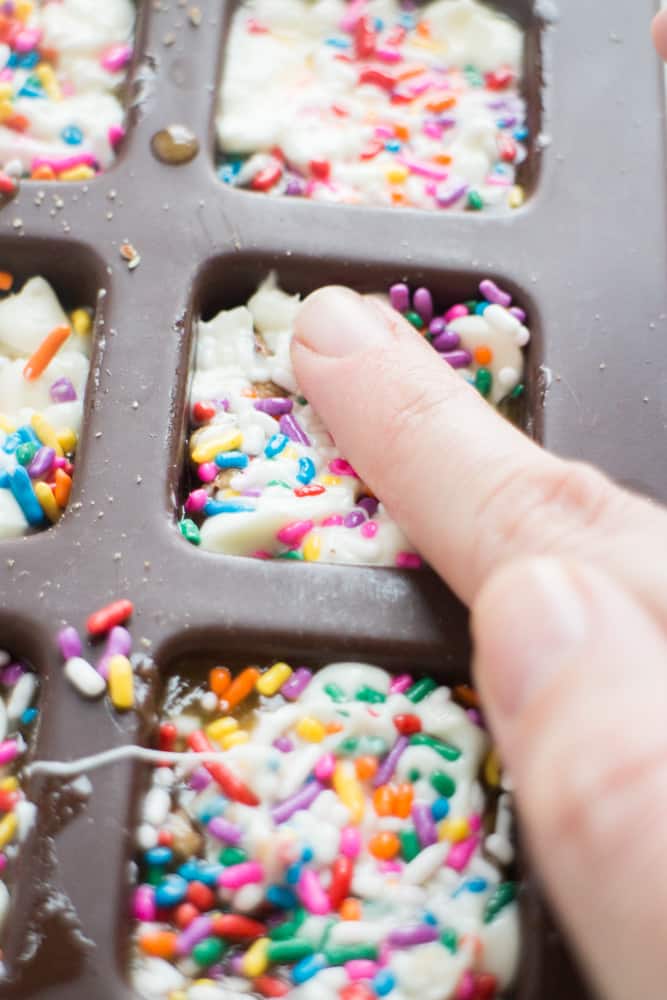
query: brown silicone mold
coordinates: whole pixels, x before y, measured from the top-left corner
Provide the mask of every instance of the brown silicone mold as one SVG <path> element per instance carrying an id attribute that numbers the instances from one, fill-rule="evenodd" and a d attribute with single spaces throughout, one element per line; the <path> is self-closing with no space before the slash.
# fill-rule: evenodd
<path id="1" fill-rule="evenodd" d="M 68 305 L 96 304 L 95 348 L 72 500 L 59 525 L 37 536 L 0 543 L 0 646 L 30 661 L 41 675 L 41 720 L 34 756 L 44 759 L 70 759 L 146 738 L 151 712 L 118 715 L 104 703 L 86 704 L 65 680 L 54 634 L 65 620 L 82 629 L 87 614 L 116 597 L 129 596 L 137 608 L 131 626 L 136 649 L 150 652 L 164 673 L 184 654 L 233 653 L 250 660 L 278 656 L 310 664 L 349 656 L 431 672 L 446 683 L 468 676 L 469 644 L 465 611 L 432 573 L 243 560 L 201 552 L 181 539 L 176 525 L 193 323 L 198 315 L 242 300 L 272 265 L 289 288 L 303 292 L 334 279 L 368 290 L 405 277 L 443 293 L 467 294 L 487 274 L 506 284 L 528 308 L 533 332 L 524 425 L 549 448 L 597 463 L 618 479 L 654 497 L 666 497 L 667 471 L 664 460 L 667 258 L 663 79 L 647 33 L 656 0 L 635 0 L 631 18 L 623 0 L 608 0 L 603 9 L 571 0 L 505 0 L 496 4 L 529 26 L 527 87 L 533 126 L 543 131 L 528 164 L 530 197 L 523 208 L 505 216 L 339 207 L 230 191 L 216 179 L 213 125 L 224 40 L 233 2 L 198 0 L 201 22 L 181 0 L 145 2 L 129 93 L 139 94 L 122 154 L 111 171 L 85 184 L 26 184 L 0 214 L 0 260 L 21 279 L 42 272 Z M 52 1000 L 131 1000 L 125 969 L 130 824 L 142 770 L 125 763 L 97 772 L 86 804 L 35 777 L 27 791 L 44 808 L 18 866 L 5 958 L 15 980 L 0 987 L 0 997 Z M 571 1000 L 584 994 L 526 866 L 524 957 L 515 994 L 518 1000 Z M 191 162 L 174 168 L 156 161 L 149 150 L 153 134 L 173 122 L 188 126 L 199 139 L 200 152 Z M 142 263 L 131 272 L 118 252 L 125 240 L 137 247 Z M 160 682 L 147 680 L 149 705 Z"/>

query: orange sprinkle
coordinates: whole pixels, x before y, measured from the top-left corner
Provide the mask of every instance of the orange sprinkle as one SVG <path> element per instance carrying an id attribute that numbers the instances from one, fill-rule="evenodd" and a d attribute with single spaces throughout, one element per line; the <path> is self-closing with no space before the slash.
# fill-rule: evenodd
<path id="1" fill-rule="evenodd" d="M 438 153 L 433 157 L 433 161 L 441 165 L 447 166 L 452 164 L 452 158 L 450 155 L 443 153 Z"/>
<path id="2" fill-rule="evenodd" d="M 58 351 L 63 345 L 70 335 L 71 331 L 70 327 L 66 325 L 61 325 L 52 330 L 42 342 L 27 362 L 23 370 L 24 377 L 29 381 L 34 381 L 41 375 Z"/>
<path id="3" fill-rule="evenodd" d="M 374 836 L 369 840 L 368 847 L 371 854 L 379 860 L 390 860 L 396 856 L 400 849 L 400 841 L 395 833 L 388 831 L 382 831 Z"/>
<path id="4" fill-rule="evenodd" d="M 404 192 L 398 189 L 393 189 L 391 192 L 391 199 L 394 204 L 402 204 L 406 203 L 406 196 Z"/>
<path id="5" fill-rule="evenodd" d="M 457 701 L 468 707 L 476 708 L 480 706 L 479 696 L 475 690 L 467 685 L 459 685 L 455 687 L 453 692 Z"/>
<path id="6" fill-rule="evenodd" d="M 228 668 L 221 666 L 211 669 L 209 675 L 209 687 L 216 695 L 219 698 L 223 697 L 229 688 L 231 681 L 231 673 Z"/>
<path id="7" fill-rule="evenodd" d="M 394 131 L 397 138 L 403 141 L 407 141 L 410 137 L 410 131 L 408 127 L 403 125 L 399 123 L 393 125 Z"/>
<path id="8" fill-rule="evenodd" d="M 358 900 L 349 896 L 342 903 L 339 909 L 339 914 L 343 920 L 351 921 L 360 920 L 362 915 L 361 906 Z"/>
<path id="9" fill-rule="evenodd" d="M 169 960 L 176 956 L 177 946 L 177 934 L 167 931 L 157 931 L 139 937 L 139 946 L 144 953 L 153 957 L 161 958 Z"/>
<path id="10" fill-rule="evenodd" d="M 417 22 L 416 29 L 417 33 L 423 37 L 429 38 L 431 34 L 429 22 L 424 21 Z"/>
<path id="11" fill-rule="evenodd" d="M 64 509 L 68 504 L 72 486 L 72 478 L 63 469 L 59 468 L 55 470 L 55 482 L 53 491 L 56 501 L 60 507 Z"/>
<path id="12" fill-rule="evenodd" d="M 380 816 L 387 816 L 392 815 L 394 803 L 394 794 L 390 786 L 386 785 L 382 785 L 375 790 L 373 794 L 373 802 L 376 813 Z"/>
<path id="13" fill-rule="evenodd" d="M 14 277 L 10 272 L 0 271 L 0 291 L 5 292 L 11 290 L 14 282 Z"/>
<path id="14" fill-rule="evenodd" d="M 481 366 L 487 366 L 493 361 L 493 354 L 490 348 L 485 345 L 479 345 L 474 351 L 474 357 L 476 362 Z"/>
<path id="15" fill-rule="evenodd" d="M 372 779 L 376 773 L 378 768 L 378 762 L 376 757 L 370 756 L 360 756 L 355 761 L 355 768 L 358 778 L 363 781 Z"/>
<path id="16" fill-rule="evenodd" d="M 333 721 L 325 725 L 326 733 L 331 734 L 336 733 L 342 731 L 343 727 L 342 723 L 337 721 Z"/>
<path id="17" fill-rule="evenodd" d="M 400 818 L 407 818 L 410 814 L 414 798 L 414 789 L 411 783 L 401 783 L 396 789 L 394 797 L 393 810 L 394 815 Z"/>
<path id="18" fill-rule="evenodd" d="M 481 961 L 484 949 L 481 939 L 477 935 L 465 934 L 461 936 L 459 943 L 459 947 L 462 948 L 468 945 L 472 945 L 475 963 Z"/>
<path id="19" fill-rule="evenodd" d="M 426 71 L 427 67 L 423 64 L 418 64 L 416 65 L 406 67 L 395 75 L 399 81 L 402 81 L 420 75 Z"/>
<path id="20" fill-rule="evenodd" d="M 226 692 L 224 697 L 230 709 L 236 706 L 248 696 L 254 689 L 256 682 L 260 675 L 260 670 L 255 667 L 248 667 L 241 672 L 232 682 Z"/>
<path id="21" fill-rule="evenodd" d="M 18 113 L 14 113 L 4 120 L 3 125 L 17 132 L 26 132 L 29 127 L 30 123 L 29 119 L 25 116 Z"/>
<path id="22" fill-rule="evenodd" d="M 256 398 L 257 394 L 256 390 L 252 388 L 245 388 L 240 391 L 242 396 L 252 398 Z"/>
<path id="23" fill-rule="evenodd" d="M 44 164 L 31 171 L 31 180 L 39 180 L 48 181 L 53 180 L 57 177 L 52 167 L 47 164 Z"/>
<path id="24" fill-rule="evenodd" d="M 425 106 L 426 110 L 437 113 L 447 110 L 453 107 L 457 104 L 457 97 L 454 95 L 449 95 L 438 99 L 427 102 Z"/>

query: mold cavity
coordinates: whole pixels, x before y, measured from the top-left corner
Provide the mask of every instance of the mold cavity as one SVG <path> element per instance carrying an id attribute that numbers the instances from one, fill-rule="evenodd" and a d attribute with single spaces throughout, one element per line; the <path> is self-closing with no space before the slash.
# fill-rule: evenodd
<path id="1" fill-rule="evenodd" d="M 0 111 L 0 133 L 3 171 L 13 179 L 87 181 L 113 163 L 125 132 L 126 79 L 133 56 L 133 40 L 137 10 L 132 0 L 65 0 L 59 3 L 37 0 L 33 3 L 4 4 L 0 22 L 0 38 L 3 44 L 3 90 Z"/>
<path id="2" fill-rule="evenodd" d="M 128 963 L 133 990 L 146 1000 L 175 995 L 202 998 L 289 996 L 293 1000 L 390 995 L 393 990 L 409 1000 L 449 1000 L 456 996 L 505 997 L 518 972 L 520 938 L 509 798 L 495 751 L 491 748 L 474 692 L 467 686 L 451 688 L 417 670 L 392 670 L 362 662 L 302 664 L 298 655 L 286 661 L 190 655 L 176 658 L 167 670 L 153 739 L 157 754 L 137 807 Z"/>
<path id="3" fill-rule="evenodd" d="M 347 205 L 365 204 L 433 210 L 502 211 L 519 208 L 535 187 L 538 172 L 541 101 L 540 23 L 529 0 L 507 0 L 492 5 L 474 0 L 437 0 L 407 7 L 396 0 L 367 0 L 357 3 L 312 4 L 307 1 L 244 0 L 236 5 L 229 30 L 216 121 L 220 180 L 235 188 Z"/>
<path id="4" fill-rule="evenodd" d="M 0 272 L 0 540 L 40 531 L 60 521 L 70 496 L 76 453 L 84 416 L 84 398 L 89 378 L 93 340 L 94 314 L 101 278 L 101 267 L 82 246 L 71 244 L 65 256 L 60 246 L 47 242 L 38 246 L 1 243 L 0 258 L 8 270 Z"/>
<path id="5" fill-rule="evenodd" d="M 322 284 L 349 282 L 348 267 L 293 260 L 276 271 L 237 258 L 211 264 L 201 282 L 204 300 L 194 306 L 201 319 L 195 324 L 193 373 L 187 415 L 184 485 L 180 530 L 188 541 L 216 553 L 269 559 L 417 568 L 421 563 L 418 554 L 344 457 L 297 386 L 290 360 L 290 338 L 301 296 Z M 520 304 L 526 300 L 500 282 L 449 273 L 416 272 L 406 277 L 381 268 L 351 269 L 354 288 L 386 296 L 448 364 L 494 404 L 526 425 L 525 376 L 529 372 L 525 356 L 531 320 Z M 221 301 L 208 294 L 213 287 L 237 290 Z"/>

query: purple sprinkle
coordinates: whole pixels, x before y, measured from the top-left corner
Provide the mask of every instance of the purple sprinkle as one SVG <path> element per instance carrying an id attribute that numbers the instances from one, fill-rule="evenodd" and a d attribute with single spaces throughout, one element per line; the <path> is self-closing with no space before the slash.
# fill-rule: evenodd
<path id="1" fill-rule="evenodd" d="M 293 400 L 279 397 L 272 397 L 255 400 L 254 405 L 255 409 L 275 417 L 285 414 L 291 413 L 293 406 Z"/>
<path id="2" fill-rule="evenodd" d="M 444 353 L 456 350 L 460 344 L 460 336 L 452 330 L 445 330 L 433 340 L 433 347 L 439 352 Z"/>
<path id="3" fill-rule="evenodd" d="M 389 290 L 389 295 L 391 304 L 394 309 L 400 312 L 408 311 L 410 307 L 410 298 L 408 286 L 404 283 L 398 283 L 391 286 Z"/>
<path id="4" fill-rule="evenodd" d="M 480 292 L 488 302 L 507 308 L 511 305 L 512 299 L 511 295 L 501 289 L 490 279 L 485 279 L 480 283 L 479 288 Z"/>
<path id="5" fill-rule="evenodd" d="M 73 657 L 80 657 L 82 654 L 82 645 L 80 637 L 76 629 L 72 626 L 67 626 L 60 630 L 57 636 L 57 641 L 62 657 L 67 660 Z"/>
<path id="6" fill-rule="evenodd" d="M 518 120 L 516 116 L 508 114 L 500 118 L 497 124 L 499 128 L 504 129 L 508 129 L 516 127 Z"/>
<path id="7" fill-rule="evenodd" d="M 420 287 L 415 292 L 413 296 L 413 308 L 426 324 L 429 324 L 433 317 L 433 301 L 431 293 L 426 287 Z"/>
<path id="8" fill-rule="evenodd" d="M 310 439 L 294 416 L 291 414 L 284 414 L 279 421 L 280 432 L 295 442 L 300 443 L 306 446 L 310 445 Z"/>
<path id="9" fill-rule="evenodd" d="M 438 185 L 436 192 L 436 200 L 441 207 L 450 207 L 462 198 L 466 193 L 468 189 L 468 185 L 456 179 L 451 179 Z"/>
<path id="10" fill-rule="evenodd" d="M 229 964 L 231 972 L 235 975 L 241 976 L 244 975 L 244 971 L 243 960 L 244 956 L 241 954 L 235 954 L 231 959 Z"/>
<path id="11" fill-rule="evenodd" d="M 108 678 L 109 664 L 112 657 L 116 655 L 129 656 L 132 649 L 132 639 L 128 630 L 121 626 L 115 626 L 110 632 L 106 644 L 104 653 L 97 666 L 97 670 L 104 678 Z"/>
<path id="12" fill-rule="evenodd" d="M 434 337 L 436 337 L 444 331 L 446 325 L 444 319 L 441 317 L 437 317 L 432 319 L 429 325 L 429 333 Z"/>
<path id="13" fill-rule="evenodd" d="M 27 470 L 31 478 L 36 479 L 45 476 L 50 470 L 54 464 L 55 457 L 55 452 L 53 448 L 43 446 L 37 451 L 29 465 Z"/>
<path id="14" fill-rule="evenodd" d="M 77 400 L 77 394 L 74 386 L 70 379 L 65 376 L 53 382 L 50 388 L 50 395 L 53 402 L 59 403 Z"/>
<path id="15" fill-rule="evenodd" d="M 230 408 L 230 401 L 226 398 L 215 401 L 216 405 L 221 408 L 225 412 L 229 412 Z"/>
<path id="16" fill-rule="evenodd" d="M 312 672 L 304 667 L 299 667 L 286 682 L 281 688 L 280 693 L 284 698 L 292 701 L 297 699 L 305 689 L 312 679 Z"/>
<path id="17" fill-rule="evenodd" d="M 371 497 L 364 497 L 357 502 L 357 506 L 365 510 L 369 518 L 372 518 L 377 511 L 380 502 L 375 498 Z"/>
<path id="18" fill-rule="evenodd" d="M 463 350 L 455 350 L 442 355 L 443 359 L 449 363 L 455 369 L 467 367 L 472 361 L 472 356 L 470 352 L 462 349 Z"/>
<path id="19" fill-rule="evenodd" d="M 410 927 L 398 928 L 391 932 L 387 939 L 388 944 L 396 948 L 404 948 L 427 943 L 437 940 L 439 936 L 438 928 L 430 924 L 425 923 Z"/>
<path id="20" fill-rule="evenodd" d="M 379 766 L 378 770 L 373 780 L 373 787 L 376 788 L 389 782 L 395 771 L 398 761 L 409 745 L 409 739 L 405 736 L 400 736 L 397 741 Z"/>
<path id="21" fill-rule="evenodd" d="M 276 824 L 281 824 L 289 820 L 294 813 L 300 810 L 308 809 L 325 787 L 318 780 L 314 780 L 307 783 L 293 795 L 289 797 L 282 802 L 272 808 L 271 813 L 273 820 Z"/>
<path id="22" fill-rule="evenodd" d="M 207 915 L 202 915 L 194 918 L 180 934 L 177 941 L 177 953 L 182 956 L 189 955 L 196 945 L 211 935 L 213 925 L 213 921 L 211 917 Z"/>
<path id="23" fill-rule="evenodd" d="M 2 682 L 5 687 L 13 687 L 26 672 L 25 668 L 19 662 L 14 662 L 5 667 L 2 672 Z"/>
<path id="24" fill-rule="evenodd" d="M 302 181 L 295 177 L 290 177 L 287 183 L 285 194 L 291 196 L 301 196 L 304 191 L 304 185 Z"/>
<path id="25" fill-rule="evenodd" d="M 294 743 L 288 737 L 279 737 L 273 742 L 273 746 L 281 752 L 283 753 L 287 753 L 291 752 L 294 748 Z"/>
<path id="26" fill-rule="evenodd" d="M 197 768 L 190 776 L 188 784 L 191 789 L 197 792 L 203 791 L 211 782 L 211 777 L 204 768 Z"/>
<path id="27" fill-rule="evenodd" d="M 238 845 L 242 837 L 242 829 L 221 816 L 216 816 L 211 819 L 207 827 L 208 832 L 218 840 L 234 845 Z"/>
<path id="28" fill-rule="evenodd" d="M 510 313 L 522 323 L 524 323 L 526 319 L 526 312 L 522 308 L 518 307 L 511 307 L 509 310 Z"/>
<path id="29" fill-rule="evenodd" d="M 366 520 L 365 514 L 359 510 L 353 510 L 347 514 L 344 519 L 344 526 L 348 528 L 354 528 L 358 526 Z"/>
<path id="30" fill-rule="evenodd" d="M 262 491 L 258 489 L 249 489 L 241 491 L 242 496 L 254 497 L 258 497 L 262 495 Z"/>
<path id="31" fill-rule="evenodd" d="M 422 802 L 418 802 L 413 805 L 412 814 L 416 832 L 423 848 L 438 842 L 438 832 L 432 814 L 430 805 Z"/>
<path id="32" fill-rule="evenodd" d="M 457 122 L 456 116 L 449 114 L 438 116 L 437 121 L 441 128 L 446 129 L 456 126 Z"/>

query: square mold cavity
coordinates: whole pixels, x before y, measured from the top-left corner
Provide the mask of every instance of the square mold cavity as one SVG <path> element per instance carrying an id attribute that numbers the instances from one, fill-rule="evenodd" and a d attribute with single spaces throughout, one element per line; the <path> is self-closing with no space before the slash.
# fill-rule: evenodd
<path id="1" fill-rule="evenodd" d="M 442 847 L 441 859 L 452 878 L 431 899 L 441 942 L 448 920 L 457 920 L 442 908 L 442 894 L 450 895 L 456 876 L 462 884 L 476 876 L 484 912 L 496 882 L 519 881 L 518 911 L 505 912 L 503 934 L 491 921 L 481 925 L 481 936 L 490 935 L 487 957 L 499 976 L 511 964 L 517 969 L 513 989 L 483 995 L 537 1000 L 545 948 L 542 906 L 520 853 L 516 861 L 508 853 L 505 865 L 493 861 L 493 845 L 485 839 L 496 829 L 499 796 L 502 795 L 472 691 L 464 684 L 466 664 L 458 664 L 453 670 L 441 663 L 426 670 L 398 660 L 390 645 L 370 659 L 362 651 L 320 649 L 313 658 L 304 649 L 281 647 L 278 653 L 260 633 L 255 640 L 240 640 L 213 627 L 197 635 L 183 635 L 169 642 L 157 655 L 161 678 L 152 744 L 158 750 L 155 769 L 137 764 L 129 856 L 133 859 L 127 897 L 128 913 L 134 915 L 129 933 L 121 918 L 120 952 L 131 981 L 146 958 L 145 984 L 161 972 L 170 988 L 187 992 L 188 981 L 213 976 L 239 974 L 239 960 L 263 927 L 255 927 L 247 941 L 234 937 L 221 947 L 224 919 L 216 931 L 205 915 L 222 911 L 267 923 L 271 941 L 304 939 L 314 944 L 267 971 L 290 982 L 290 968 L 305 956 L 331 945 L 317 944 L 317 926 L 321 922 L 323 932 L 341 905 L 329 906 L 321 898 L 327 895 L 340 841 L 356 841 L 353 829 L 361 830 L 361 856 L 352 863 L 381 868 L 393 878 L 420 852 L 415 826 L 425 804 L 437 824 L 437 837 L 460 837 L 451 827 L 459 821 L 462 838 Z M 302 872 L 310 866 L 319 887 L 321 908 L 315 905 L 302 929 L 275 931 L 277 923 L 289 924 L 290 912 L 304 898 L 308 910 L 313 899 L 302 886 Z M 189 778 L 162 754 L 208 744 L 220 757 L 190 771 Z M 257 708 L 265 725 L 261 771 L 252 764 L 260 744 L 251 744 Z M 199 908 L 189 934 L 175 917 L 182 897 Z M 475 842 L 472 857 L 459 869 L 450 844 Z M 226 891 L 243 869 L 227 870 L 246 864 L 246 873 L 262 883 L 249 881 L 239 892 Z M 319 788 L 310 807 L 283 805 L 297 794 Z M 158 929 L 153 922 L 156 904 L 160 929 L 168 935 L 138 948 L 137 939 Z M 330 664 L 338 664 L 324 685 L 317 671 Z M 160 952 L 172 967 L 170 972 L 150 959 Z M 230 787 L 218 764 L 243 784 Z M 452 685 L 454 707 L 440 686 Z M 246 696 L 238 689 L 250 669 Z M 326 755 L 333 754 L 338 770 L 332 771 Z M 238 805 L 250 791 L 254 804 Z M 266 686 L 263 694 L 255 688 L 260 677 Z M 442 999 L 453 995 L 457 976 Z M 327 953 L 330 963 L 345 957 Z M 352 821 L 340 807 L 346 801 Z M 378 831 L 393 835 L 373 840 Z M 197 962 L 187 962 L 194 947 Z"/>
<path id="2" fill-rule="evenodd" d="M 535 193 L 539 180 L 543 150 L 540 142 L 543 114 L 543 20 L 537 0 L 482 0 L 483 6 L 515 22 L 523 34 L 520 76 L 514 94 L 524 102 L 524 122 L 513 122 L 518 113 L 511 103 L 503 104 L 503 90 L 489 90 L 489 102 L 498 101 L 488 120 L 485 144 L 477 147 L 467 138 L 463 144 L 464 156 L 468 163 L 483 155 L 487 155 L 498 176 L 509 177 L 512 168 L 514 175 L 511 185 L 497 188 L 504 194 L 492 195 L 497 185 L 486 186 L 489 201 L 495 201 L 489 212 L 493 215 L 518 208 Z M 345 182 L 362 193 L 354 204 L 386 208 L 408 205 L 419 210 L 453 211 L 478 210 L 480 204 L 468 202 L 468 195 L 481 185 L 481 176 L 463 176 L 468 188 L 457 196 L 456 191 L 461 188 L 461 181 L 446 159 L 429 161 L 438 150 L 421 148 L 415 153 L 397 148 L 406 137 L 400 127 L 400 108 L 408 105 L 395 96 L 379 117 L 378 132 L 367 137 L 362 156 L 356 156 L 348 164 Z M 325 145 L 327 154 L 317 151 L 310 159 L 304 149 L 308 134 L 305 129 L 294 154 L 301 165 L 298 171 L 290 171 L 290 156 L 283 175 L 276 168 L 281 159 L 271 161 L 270 155 L 279 145 L 273 135 L 270 142 L 264 143 L 259 125 L 256 140 L 246 135 L 244 150 L 234 149 L 233 134 L 223 145 L 217 124 L 224 111 L 223 91 L 234 15 L 248 0 L 231 0 L 224 19 L 217 106 L 212 127 L 214 156 L 220 179 L 237 195 L 241 192 L 268 191 L 272 194 L 300 196 L 307 181 L 319 182 L 328 178 L 327 165 L 331 143 Z M 388 182 L 391 189 L 386 201 L 369 200 L 368 193 L 378 182 L 356 177 L 357 163 L 368 166 L 379 153 L 383 142 L 395 143 L 387 151 L 398 157 L 387 165 L 399 173 Z M 454 109 L 448 108 L 432 111 L 424 132 L 437 142 L 441 137 L 446 145 Z M 240 164 L 251 152 L 263 154 L 267 163 L 257 165 L 263 170 L 253 189 L 252 179 L 257 171 L 248 170 L 249 175 L 240 185 L 235 179 Z M 398 73 L 395 62 L 374 60 L 371 65 L 377 68 L 380 93 L 389 85 L 380 81 Z M 405 198 L 401 193 L 408 177 L 430 186 L 429 191 L 415 190 L 414 197 Z M 349 205 L 355 198 L 342 199 L 322 189 L 317 202 L 328 204 Z M 490 151 L 492 141 L 489 137 L 495 126 L 504 139 L 498 146 L 497 158 Z M 261 110 L 248 108 L 242 119 L 253 121 L 261 120 Z M 393 115 L 399 123 L 399 129 L 394 136 L 383 127 Z M 345 93 L 344 89 L 336 113 L 340 122 L 345 120 Z M 337 34 L 329 39 L 329 44 L 344 60 L 347 49 L 336 49 Z M 515 168 L 510 151 L 513 143 L 518 143 L 519 153 Z M 247 92 L 251 79 L 244 63 L 243 91 Z M 427 12 L 429 0 L 417 0 L 417 10 Z M 384 58 L 389 61 L 393 45 L 383 45 L 391 51 Z M 438 192 L 439 202 L 435 199 L 435 186 L 443 189 Z M 474 76 L 475 68 L 467 66 L 466 71 Z M 434 108 L 443 103 L 430 98 Z M 519 133 L 523 126 L 528 130 L 527 136 Z M 277 85 L 273 79 L 266 87 L 273 88 Z M 261 43 L 261 28 L 256 31 Z M 343 45 L 345 36 L 337 41 Z M 428 52 L 428 39 L 424 46 Z M 287 189 L 291 177 L 291 190 Z M 409 68 L 414 68 L 414 58 Z M 430 173 L 426 163 L 431 163 Z"/>
<path id="3" fill-rule="evenodd" d="M 386 516 L 378 529 L 372 498 L 366 503 L 361 483 L 341 460 L 298 444 L 298 431 L 261 412 L 264 438 L 248 449 L 250 461 L 241 452 L 246 445 L 235 440 L 221 445 L 232 449 L 229 459 L 220 454 L 189 459 L 198 441 L 214 451 L 219 421 L 227 422 L 224 380 L 208 375 L 219 362 L 217 358 L 189 384 L 187 401 L 185 382 L 180 387 L 174 468 L 182 470 L 177 489 L 181 530 L 188 539 L 217 554 L 274 556 L 351 565 L 385 565 L 411 568 L 419 563 Z M 280 257 L 241 253 L 209 260 L 198 277 L 191 306 L 191 372 L 196 370 L 199 318 L 208 323 L 221 311 L 243 306 L 272 270 L 283 291 L 304 296 L 325 284 L 345 284 L 363 293 L 385 293 L 393 283 L 406 282 L 412 291 L 422 286 L 432 290 L 437 316 L 456 303 L 480 299 L 479 284 L 484 274 L 413 267 L 399 272 L 381 264 L 361 264 L 338 259 L 317 260 L 293 255 Z M 539 438 L 541 425 L 537 375 L 541 352 L 538 311 L 532 299 L 513 280 L 491 275 L 527 313 L 532 338 L 525 356 L 525 392 L 506 406 L 507 414 L 527 432 Z M 248 413 L 228 419 L 235 430 L 246 420 L 254 424 L 256 411 L 266 405 L 253 398 L 252 407 L 244 402 L 236 380 L 237 401 L 231 407 Z M 287 395 L 264 374 L 244 384 L 243 392 L 273 397 Z M 299 395 L 292 394 L 293 411 L 287 418 L 298 417 L 327 444 L 308 407 L 302 407 Z M 319 503 L 334 505 L 334 496 L 324 496 L 328 489 L 338 490 L 346 478 L 354 497 L 344 490 L 340 508 L 320 512 Z M 269 489 L 271 510 L 261 536 L 250 535 L 266 513 L 267 499 L 256 492 Z M 305 532 L 300 539 L 278 535 L 288 523 L 301 523 Z M 266 447 L 284 446 L 274 467 L 266 466 Z M 212 528 L 233 535 L 240 531 L 239 540 L 210 535 Z M 315 497 L 296 492 L 304 482 L 319 494 Z M 343 527 L 354 529 L 354 544 L 338 522 L 330 517 L 343 517 Z M 307 545 L 314 534 L 318 540 L 319 554 Z M 252 357 L 252 336 L 247 329 L 249 353 Z M 267 438 L 275 433 L 279 438 L 269 446 Z M 281 505 L 279 514 L 273 510 L 275 497 Z M 309 512 L 300 517 L 307 501 Z M 316 462 L 308 468 L 309 454 Z M 191 430 L 199 437 L 190 442 Z M 249 483 L 247 475 L 260 478 Z M 212 514 L 219 517 L 211 527 Z"/>
<path id="4" fill-rule="evenodd" d="M 77 487 L 70 460 L 75 452 L 77 465 L 81 457 L 81 444 L 85 434 L 86 418 L 91 402 L 91 389 L 98 360 L 96 331 L 101 323 L 106 272 L 104 265 L 94 249 L 81 243 L 55 240 L 14 239 L 3 237 L 0 241 L 0 257 L 3 269 L 14 277 L 10 294 L 19 293 L 30 279 L 43 278 L 51 287 L 72 329 L 72 311 L 81 310 L 77 321 L 90 326 L 89 332 L 82 334 L 72 333 L 82 348 L 64 362 L 58 362 L 58 352 L 40 377 L 30 384 L 29 393 L 36 392 L 36 396 L 23 397 L 22 361 L 31 355 L 35 345 L 22 349 L 18 341 L 11 356 L 0 350 L 0 358 L 5 359 L 5 393 L 0 393 L 0 413 L 3 417 L 3 447 L 5 464 L 10 461 L 5 452 L 14 449 L 14 429 L 31 449 L 44 451 L 52 446 L 64 453 L 41 473 L 33 464 L 39 453 L 22 466 L 30 473 L 18 487 L 22 495 L 27 495 L 28 509 L 36 515 L 38 501 L 33 487 L 40 482 L 52 485 L 57 471 L 60 479 L 58 501 L 60 514 L 63 510 L 61 502 L 72 484 L 60 476 L 61 471 L 74 480 L 74 491 Z M 46 512 L 41 522 L 22 532 L 17 513 L 18 508 L 8 496 L 8 480 L 2 488 L 6 503 L 0 509 L 0 518 L 5 518 L 4 538 L 0 524 L 0 546 L 11 544 L 12 540 L 33 536 L 54 525 Z M 47 425 L 46 433 L 24 421 L 19 425 L 29 430 L 17 430 L 16 414 L 11 413 L 12 397 L 15 393 L 23 403 L 42 412 L 57 404 L 62 407 L 59 414 L 48 414 L 56 426 Z M 49 328 L 44 330 L 44 339 L 52 332 L 50 318 L 55 316 L 53 302 L 47 290 L 34 288 L 36 301 L 32 308 L 38 316 L 44 316 Z M 81 384 L 84 392 L 82 425 L 73 449 L 65 437 L 57 447 L 52 440 L 53 430 L 63 431 L 80 417 Z M 20 462 L 12 462 L 12 466 L 23 465 L 23 454 Z M 89 363 L 84 360 L 84 351 L 90 355 Z M 0 386 L 4 376 L 0 368 Z M 53 376 L 54 366 L 59 370 Z"/>

